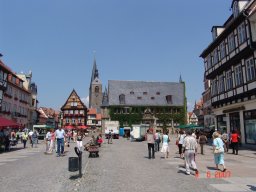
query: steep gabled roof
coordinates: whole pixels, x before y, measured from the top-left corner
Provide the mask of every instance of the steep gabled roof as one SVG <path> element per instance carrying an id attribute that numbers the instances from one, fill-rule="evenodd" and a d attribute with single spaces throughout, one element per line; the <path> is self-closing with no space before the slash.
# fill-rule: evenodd
<path id="1" fill-rule="evenodd" d="M 96 108 L 89 108 L 87 113 L 88 115 L 92 115 L 95 114 L 96 116 Z"/>
<path id="2" fill-rule="evenodd" d="M 61 108 L 61 110 L 70 109 L 74 109 L 74 108 L 78 109 L 82 109 L 87 110 L 87 108 L 78 95 L 74 89 L 73 89 L 71 93 L 65 103 Z M 76 107 L 72 107 L 71 104 L 71 102 L 77 102 L 77 106 Z"/>
<path id="3" fill-rule="evenodd" d="M 45 115 L 49 117 L 50 118 L 56 118 L 54 117 L 58 116 L 59 112 L 55 111 L 54 109 L 45 107 L 40 107 L 43 111 Z"/>

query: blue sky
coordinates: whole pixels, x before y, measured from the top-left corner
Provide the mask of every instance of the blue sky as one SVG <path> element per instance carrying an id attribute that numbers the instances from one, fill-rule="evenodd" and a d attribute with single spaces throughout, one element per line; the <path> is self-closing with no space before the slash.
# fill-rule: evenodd
<path id="1" fill-rule="evenodd" d="M 231 14 L 230 8 L 232 0 L 205 0 L 185 1 L 163 0 L 36 0 L 0 0 L 0 51 L 4 56 L 0 59 L 14 71 L 18 73 L 22 71 L 27 74 L 30 69 L 33 74 L 33 81 L 38 85 L 39 105 L 58 109 L 63 105 L 74 88 L 81 98 L 85 99 L 88 95 L 93 61 L 95 55 L 99 71 L 99 75 L 104 87 L 107 86 L 107 80 L 132 80 L 177 82 L 181 73 L 182 78 L 186 83 L 186 89 L 189 110 L 191 110 L 195 100 L 199 100 L 203 91 L 203 75 L 204 71 L 203 60 L 199 56 L 212 40 L 211 29 L 213 25 L 222 25 Z"/>

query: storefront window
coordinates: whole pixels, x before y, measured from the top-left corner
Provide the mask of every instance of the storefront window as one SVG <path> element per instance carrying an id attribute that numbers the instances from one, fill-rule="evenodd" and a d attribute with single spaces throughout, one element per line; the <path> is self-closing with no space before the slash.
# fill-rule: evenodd
<path id="1" fill-rule="evenodd" d="M 246 143 L 251 144 L 256 144 L 256 110 L 251 110 L 253 111 L 248 111 L 244 112 L 245 126 L 245 136 L 246 134 L 245 139 Z"/>
<path id="2" fill-rule="evenodd" d="M 223 132 L 223 131 L 227 131 L 226 124 L 227 124 L 226 121 L 226 115 L 224 114 L 225 115 L 221 115 L 217 116 L 217 130 Z"/>
<path id="3" fill-rule="evenodd" d="M 238 133 L 241 133 L 240 128 L 240 119 L 239 112 L 234 112 L 236 113 L 231 113 L 229 114 L 230 118 L 230 131 L 232 132 L 234 130 L 238 131 Z"/>

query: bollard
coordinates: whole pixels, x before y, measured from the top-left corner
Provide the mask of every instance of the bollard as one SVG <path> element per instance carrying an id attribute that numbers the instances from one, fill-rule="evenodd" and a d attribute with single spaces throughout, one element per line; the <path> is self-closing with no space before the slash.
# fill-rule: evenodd
<path id="1" fill-rule="evenodd" d="M 76 147 L 74 148 L 76 153 L 78 157 L 78 163 L 79 173 L 79 177 L 82 177 L 82 151 L 79 150 L 78 147 Z"/>

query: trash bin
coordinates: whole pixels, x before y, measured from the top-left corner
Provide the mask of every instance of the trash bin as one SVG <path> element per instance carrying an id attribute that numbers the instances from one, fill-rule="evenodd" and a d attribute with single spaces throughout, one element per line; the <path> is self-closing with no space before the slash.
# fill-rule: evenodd
<path id="1" fill-rule="evenodd" d="M 79 170 L 79 164 L 78 157 L 69 157 L 69 164 L 68 169 L 70 172 L 74 172 Z"/>

